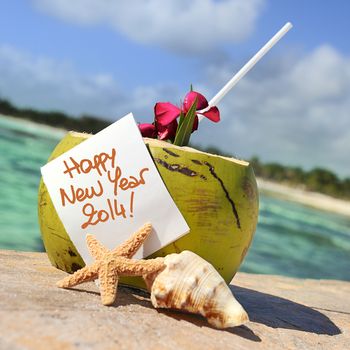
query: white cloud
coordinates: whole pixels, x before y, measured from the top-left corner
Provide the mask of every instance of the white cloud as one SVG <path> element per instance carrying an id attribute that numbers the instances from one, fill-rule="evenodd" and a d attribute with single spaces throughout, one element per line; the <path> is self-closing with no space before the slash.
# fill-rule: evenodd
<path id="1" fill-rule="evenodd" d="M 306 168 L 320 166 L 336 170 L 343 175 L 350 175 L 349 153 L 350 149 L 350 58 L 342 55 L 330 46 L 325 45 L 302 57 L 282 57 L 278 60 L 268 60 L 256 67 L 254 71 L 244 78 L 222 102 L 219 106 L 222 112 L 223 120 L 221 125 L 210 125 L 206 122 L 202 133 L 198 133 L 197 142 L 207 143 L 220 144 L 228 151 L 242 157 L 249 157 L 256 154 L 266 161 L 277 161 L 287 164 L 301 165 Z M 224 84 L 232 75 L 230 69 L 222 65 L 218 68 L 220 80 L 216 83 Z M 215 81 L 215 67 L 210 67 L 208 81 Z M 265 70 L 269 71 L 269 75 L 259 73 Z M 217 139 L 213 140 L 214 127 Z"/>
<path id="2" fill-rule="evenodd" d="M 263 7 L 265 0 L 194 0 L 190 1 L 182 0 L 149 0 L 145 1 L 131 0 L 124 1 L 110 0 L 33 0 L 36 7 L 43 12 L 71 22 L 86 25 L 106 24 L 122 34 L 138 43 L 156 45 L 175 52 L 188 53 L 207 51 L 221 44 L 238 42 L 246 38 L 254 30 L 255 22 Z"/>
<path id="3" fill-rule="evenodd" d="M 49 110 L 59 110 L 75 115 L 85 114 L 101 116 L 111 119 L 118 118 L 131 111 L 141 121 L 153 119 L 153 103 L 161 98 L 169 99 L 178 94 L 175 88 L 171 86 L 150 86 L 138 87 L 131 91 L 123 90 L 116 81 L 114 77 L 107 73 L 103 73 L 96 75 L 81 75 L 74 67 L 67 63 L 60 63 L 46 58 L 34 57 L 9 46 L 0 46 L 0 97 L 8 98 L 17 105 Z"/>

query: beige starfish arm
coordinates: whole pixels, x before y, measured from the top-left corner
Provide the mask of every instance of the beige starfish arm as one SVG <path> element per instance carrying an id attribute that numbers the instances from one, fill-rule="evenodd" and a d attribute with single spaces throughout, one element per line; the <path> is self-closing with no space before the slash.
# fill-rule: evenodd
<path id="1" fill-rule="evenodd" d="M 118 275 L 137 276 L 141 276 L 150 274 L 164 268 L 164 258 L 159 258 L 144 260 L 133 260 L 120 257 L 116 262 L 115 266 L 116 272 L 117 270 Z"/>
<path id="2" fill-rule="evenodd" d="M 113 304 L 116 298 L 117 293 L 118 277 L 117 273 L 115 273 L 114 264 L 114 260 L 104 261 L 100 266 L 99 271 L 99 278 L 100 288 L 101 300 L 103 305 L 109 305 Z"/>
<path id="3" fill-rule="evenodd" d="M 58 281 L 56 285 L 61 288 L 69 288 L 77 285 L 84 282 L 88 282 L 94 280 L 98 278 L 98 263 L 97 265 L 96 263 L 89 266 L 87 266 L 77 271 L 73 274 L 66 277 L 59 281 Z"/>
<path id="4" fill-rule="evenodd" d="M 86 240 L 87 246 L 92 257 L 96 260 L 97 260 L 101 259 L 103 255 L 108 253 L 109 251 L 106 247 L 99 242 L 94 235 L 89 234 L 86 236 Z"/>
<path id="5" fill-rule="evenodd" d="M 130 258 L 135 254 L 142 245 L 146 239 L 150 234 L 152 231 L 152 227 L 151 223 L 146 223 L 126 241 L 122 244 L 114 249 L 112 252 L 114 256 L 122 256 Z"/>

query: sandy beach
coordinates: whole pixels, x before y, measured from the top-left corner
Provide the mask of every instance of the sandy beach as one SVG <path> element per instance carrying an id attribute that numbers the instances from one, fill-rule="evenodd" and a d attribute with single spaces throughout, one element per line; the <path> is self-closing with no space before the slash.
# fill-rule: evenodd
<path id="1" fill-rule="evenodd" d="M 261 178 L 257 178 L 258 187 L 260 192 L 264 194 L 271 195 L 282 198 L 286 200 L 294 201 L 304 205 L 331 212 L 348 216 L 350 217 L 350 201 L 343 200 L 331 197 L 320 193 L 308 191 L 296 188 L 290 187 L 286 185 L 273 182 L 265 180 Z"/>

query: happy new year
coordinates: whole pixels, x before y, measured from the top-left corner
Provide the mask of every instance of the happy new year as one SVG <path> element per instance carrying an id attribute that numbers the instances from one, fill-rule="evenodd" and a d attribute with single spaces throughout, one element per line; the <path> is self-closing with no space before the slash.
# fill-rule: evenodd
<path id="1" fill-rule="evenodd" d="M 88 202 L 82 207 L 82 213 L 86 220 L 81 226 L 84 229 L 91 225 L 96 225 L 101 222 L 105 222 L 109 220 L 116 220 L 118 217 L 127 218 L 127 208 L 129 208 L 129 217 L 133 217 L 135 189 L 140 186 L 145 185 L 146 182 L 144 176 L 150 168 L 141 168 L 136 176 L 131 175 L 127 176 L 123 175 L 121 167 L 116 164 L 117 151 L 113 148 L 110 153 L 102 152 L 95 155 L 90 159 L 85 158 L 78 161 L 72 157 L 63 161 L 65 169 L 62 173 L 72 178 L 95 172 L 97 178 L 105 176 L 109 182 L 113 187 L 114 198 L 106 198 L 106 208 L 96 209 L 92 203 Z M 105 190 L 101 180 L 97 179 L 94 185 L 87 187 L 81 187 L 70 185 L 69 191 L 60 187 L 60 196 L 62 206 L 73 205 L 77 202 L 83 202 L 103 195 Z M 129 206 L 124 203 L 120 203 L 117 197 L 120 190 L 125 191 L 132 189 L 129 199 Z"/>

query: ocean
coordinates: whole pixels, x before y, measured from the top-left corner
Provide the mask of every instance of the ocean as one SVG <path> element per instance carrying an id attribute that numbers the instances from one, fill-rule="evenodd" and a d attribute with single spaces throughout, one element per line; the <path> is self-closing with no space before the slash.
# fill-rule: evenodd
<path id="1" fill-rule="evenodd" d="M 253 243 L 240 271 L 264 274 L 274 274 L 305 278 L 350 280 L 350 217 L 324 212 L 295 203 L 260 194 L 260 205 L 259 222 Z M 37 195 L 40 176 L 40 167 L 46 163 L 47 159 L 55 146 L 65 133 L 61 130 L 0 116 L 0 249 L 27 251 L 44 251 L 37 220 Z"/>

